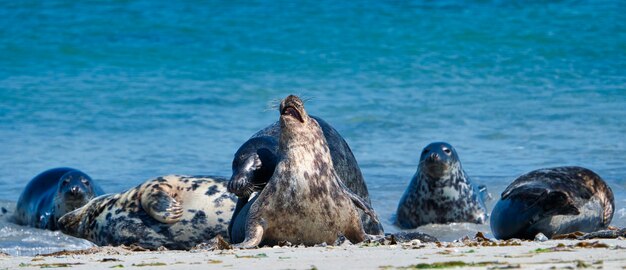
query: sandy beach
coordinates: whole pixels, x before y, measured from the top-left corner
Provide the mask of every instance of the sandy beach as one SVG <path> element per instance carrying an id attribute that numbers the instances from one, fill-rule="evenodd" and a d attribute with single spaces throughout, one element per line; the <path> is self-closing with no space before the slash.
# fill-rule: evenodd
<path id="1" fill-rule="evenodd" d="M 17 1 L 0 1 L 0 253 L 0 270 L 11 269 L 343 269 L 626 269 L 626 0 L 580 1 L 422 0 L 400 1 L 176 1 L 142 0 L 106 1 Z M 358 241 L 354 206 L 365 209 L 368 203 L 389 238 L 383 243 L 264 247 L 246 250 L 209 246 L 187 250 L 142 250 L 130 247 L 96 246 L 126 244 L 187 249 L 220 234 L 237 243 L 242 231 L 261 220 L 264 239 L 316 243 L 342 235 Z M 123 194 L 127 197 L 94 202 L 83 218 L 69 224 L 57 222 L 61 216 L 102 194 Z M 233 180 L 229 188 L 186 180 L 137 187 L 172 174 Z M 227 195 L 245 196 L 256 191 L 260 200 L 236 215 Z M 406 232 L 429 234 L 440 242 L 398 240 Z M 490 238 L 533 238 L 540 231 L 546 235 L 536 241 L 495 241 Z M 610 232 L 600 234 L 554 237 L 574 230 Z M 368 220 L 360 220 L 367 234 L 379 234 Z M 29 184 L 49 169 L 58 172 L 43 178 L 42 184 Z M 281 102 L 290 95 L 297 95 L 299 101 Z"/>
<path id="2" fill-rule="evenodd" d="M 137 252 L 122 248 L 104 247 L 75 252 L 63 252 L 50 255 L 27 257 L 0 256 L 0 269 L 31 269 L 63 267 L 77 269 L 139 268 L 144 269 L 296 269 L 421 269 L 444 268 L 489 269 L 572 269 L 580 268 L 599 269 L 626 269 L 626 242 L 622 239 L 600 239 L 598 240 L 553 240 L 542 242 L 521 241 L 503 242 L 482 242 L 472 241 L 445 243 L 424 243 L 416 242 L 391 245 L 353 245 L 318 247 L 269 247 L 247 250 L 223 250 L 209 251 L 205 250 L 183 251 L 147 251 Z"/>

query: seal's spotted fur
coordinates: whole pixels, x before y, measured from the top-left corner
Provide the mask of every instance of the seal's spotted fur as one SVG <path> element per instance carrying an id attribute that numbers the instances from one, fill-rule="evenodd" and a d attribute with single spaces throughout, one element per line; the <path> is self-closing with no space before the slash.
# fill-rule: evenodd
<path id="1" fill-rule="evenodd" d="M 334 169 L 328 146 L 320 127 L 316 120 L 308 116 L 300 99 L 295 96 L 289 96 L 280 103 L 280 135 L 278 152 L 280 159 L 272 176 L 267 185 L 254 200 L 248 203 L 249 208 L 241 212 L 233 230 L 234 239 L 241 239 L 242 227 L 245 231 L 245 240 L 236 247 L 250 248 L 259 245 L 273 245 L 283 241 L 288 241 L 294 244 L 312 245 L 322 243 L 332 244 L 341 234 L 353 242 L 361 242 L 367 237 L 356 207 L 363 209 L 377 221 L 377 217 L 369 205 L 343 185 Z"/>
<path id="2" fill-rule="evenodd" d="M 235 193 L 241 202 L 237 205 L 242 207 L 249 200 L 251 193 L 261 191 L 271 177 L 275 169 L 278 157 L 278 141 L 281 129 L 280 122 L 276 122 L 256 133 L 238 149 L 234 156 L 232 167 L 233 174 L 229 183 L 229 191 Z M 369 204 L 371 204 L 366 184 L 356 160 L 348 144 L 334 128 L 319 117 L 308 115 L 319 124 L 329 149 L 334 169 L 342 182 L 353 192 Z M 373 221 L 365 212 L 359 211 L 367 234 L 382 234 L 382 225 Z M 238 206 L 236 214 L 240 208 Z"/>
<path id="3" fill-rule="evenodd" d="M 362 198 L 369 203 L 370 201 L 367 187 L 357 162 L 349 146 L 336 129 L 319 117 L 309 115 L 309 117 L 314 119 L 320 127 L 329 149 L 334 168 L 344 184 L 354 193 Z M 277 139 L 280 138 L 280 122 L 275 122 L 275 123 L 259 131 L 252 136 L 251 139 L 266 136 L 272 137 Z"/>
<path id="4" fill-rule="evenodd" d="M 611 221 L 614 213 L 614 198 L 612 190 L 597 174 L 590 170 L 580 167 L 556 167 L 532 171 L 519 177 L 504 190 L 492 213 L 491 227 L 495 236 L 502 239 L 515 238 L 533 239 L 537 233 L 541 232 L 548 237 L 558 234 L 563 234 L 577 231 L 591 232 L 607 228 Z"/>
<path id="5" fill-rule="evenodd" d="M 134 188 L 122 193 L 101 196 L 91 201 L 85 206 L 63 216 L 59 221 L 61 229 L 64 233 L 89 240 L 98 245 L 129 245 L 133 244 L 150 249 L 155 249 L 163 246 L 170 249 L 189 249 L 218 235 L 227 236 L 227 229 L 230 216 L 235 206 L 235 197 L 226 191 L 226 179 L 204 176 L 186 176 L 170 175 L 150 180 Z"/>
<path id="6" fill-rule="evenodd" d="M 404 228 L 413 228 L 423 225 L 433 223 L 468 222 L 477 223 L 484 223 L 487 217 L 484 201 L 486 190 L 473 185 L 461 166 L 456 150 L 450 144 L 437 142 L 431 144 L 423 149 L 418 168 L 400 202 L 397 211 L 397 224 Z"/>

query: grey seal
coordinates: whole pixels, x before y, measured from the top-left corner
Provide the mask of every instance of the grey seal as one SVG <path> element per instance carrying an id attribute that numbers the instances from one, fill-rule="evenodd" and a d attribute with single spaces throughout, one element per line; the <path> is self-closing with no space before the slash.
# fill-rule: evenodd
<path id="1" fill-rule="evenodd" d="M 249 199 L 252 193 L 263 189 L 273 174 L 278 160 L 278 145 L 281 129 L 280 122 L 276 122 L 259 131 L 255 134 L 238 149 L 234 156 L 232 164 L 232 175 L 228 185 L 229 191 L 237 195 L 239 199 L 232 221 Z M 366 203 L 371 204 L 367 187 L 359 166 L 349 146 L 337 130 L 321 118 L 309 115 L 309 117 L 317 122 L 321 129 L 328 146 L 335 171 L 344 185 L 351 191 L 363 199 Z M 360 211 L 361 218 L 365 229 L 368 234 L 379 234 L 383 231 L 382 224 L 375 222 L 364 212 Z"/>
<path id="2" fill-rule="evenodd" d="M 487 218 L 487 212 L 484 201 L 489 197 L 485 187 L 474 185 L 463 169 L 456 150 L 450 144 L 443 142 L 434 142 L 425 147 L 422 152 L 417 170 L 399 203 L 396 216 L 397 225 L 405 229 L 414 228 L 427 224 L 434 223 L 468 222 L 473 223 L 484 223 Z"/>
<path id="3" fill-rule="evenodd" d="M 91 199 L 97 196 L 104 194 L 103 190 L 84 172 L 71 168 L 63 167 L 47 170 L 34 177 L 27 185 L 21 194 L 18 200 L 13 218 L 14 222 L 20 225 L 25 225 L 43 229 L 58 230 L 57 221 L 62 215 L 84 205 Z"/>
<path id="4" fill-rule="evenodd" d="M 231 239 L 233 243 L 239 243 L 234 247 L 250 248 L 262 245 L 272 245 L 285 241 L 295 244 L 313 245 L 323 243 L 332 244 L 340 236 L 344 236 L 353 243 L 362 241 L 368 238 L 357 209 L 361 209 L 379 223 L 378 218 L 368 203 L 348 189 L 343 183 L 334 168 L 329 148 L 318 122 L 308 115 L 301 100 L 292 94 L 280 102 L 280 132 L 278 150 L 279 159 L 272 177 L 258 195 L 244 205 L 240 213 L 235 217 Z"/>
<path id="5" fill-rule="evenodd" d="M 109 194 L 95 198 L 86 205 L 63 216 L 59 221 L 61 232 L 91 241 L 98 245 L 135 245 L 148 249 L 156 249 L 162 246 L 171 249 L 190 249 L 217 236 L 228 237 L 227 230 L 229 218 L 235 206 L 235 196 L 227 192 L 226 184 L 227 179 L 218 177 L 206 176 L 192 176 L 168 175 L 147 181 L 142 184 L 123 193 Z"/>
<path id="6" fill-rule="evenodd" d="M 555 235 L 569 233 L 577 231 L 586 232 L 593 232 L 607 228 L 611 221 L 614 213 L 614 198 L 612 190 L 600 176 L 586 168 L 573 166 L 569 167 L 558 167 L 541 169 L 529 172 L 515 179 L 502 193 L 491 214 L 491 228 L 495 237 L 499 239 L 519 238 L 524 239 L 533 239 L 539 232 L 550 238 Z"/>

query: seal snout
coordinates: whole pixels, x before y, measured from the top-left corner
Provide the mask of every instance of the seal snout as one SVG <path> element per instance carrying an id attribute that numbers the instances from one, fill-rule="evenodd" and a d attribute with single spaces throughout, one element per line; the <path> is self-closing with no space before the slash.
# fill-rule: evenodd
<path id="1" fill-rule="evenodd" d="M 451 145 L 447 143 L 439 142 L 429 144 L 429 145 L 424 148 L 421 155 L 420 162 L 424 167 L 424 171 L 430 176 L 434 178 L 439 178 L 443 176 L 455 160 L 456 159 L 454 150 Z"/>
<path id="2" fill-rule="evenodd" d="M 87 196 L 85 187 L 79 184 L 72 184 L 74 185 L 69 185 L 65 190 L 65 192 L 62 192 L 66 200 L 70 201 L 81 200 Z"/>
<path id="3" fill-rule="evenodd" d="M 296 119 L 301 122 L 304 122 L 302 117 L 301 115 L 294 107 L 290 106 L 288 107 L 286 107 L 281 114 L 290 116 Z"/>
<path id="4" fill-rule="evenodd" d="M 80 189 L 81 191 L 80 187 L 76 186 L 74 186 L 70 188 L 70 191 L 73 196 L 77 196 L 81 194 Z"/>
<path id="5" fill-rule="evenodd" d="M 281 103 L 280 110 L 281 116 L 288 116 L 292 117 L 296 119 L 302 123 L 304 123 L 304 117 L 303 108 L 304 108 L 302 100 L 298 96 L 290 95 L 284 99 Z"/>
<path id="6" fill-rule="evenodd" d="M 428 156 L 427 160 L 432 162 L 437 161 L 441 160 L 440 159 L 440 158 L 439 154 L 435 153 L 431 153 L 430 156 Z"/>
<path id="7" fill-rule="evenodd" d="M 247 183 L 250 181 L 246 178 L 246 175 L 242 175 L 238 174 L 239 175 L 233 175 L 228 183 L 227 188 L 228 191 L 234 194 L 239 197 L 245 197 L 249 196 L 252 192 L 251 189 Z"/>

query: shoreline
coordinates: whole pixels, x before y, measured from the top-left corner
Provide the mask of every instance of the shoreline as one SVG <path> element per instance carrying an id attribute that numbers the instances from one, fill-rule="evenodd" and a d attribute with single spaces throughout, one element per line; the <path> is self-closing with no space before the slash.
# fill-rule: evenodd
<path id="1" fill-rule="evenodd" d="M 204 269 L 208 268 L 245 269 L 257 268 L 266 269 L 418 269 L 462 267 L 472 269 L 548 269 L 552 267 L 561 268 L 620 269 L 626 266 L 626 241 L 621 238 L 615 239 L 572 240 L 551 240 L 543 242 L 525 241 L 482 241 L 478 239 L 460 242 L 422 243 L 418 241 L 392 245 L 376 245 L 370 244 L 317 247 L 268 247 L 245 250 L 233 250 L 151 251 L 133 251 L 119 247 L 98 247 L 80 251 L 62 252 L 32 257 L 0 255 L 0 269 L 35 269 L 55 267 L 66 267 L 74 269 L 100 269 L 123 268 L 158 269 Z"/>

